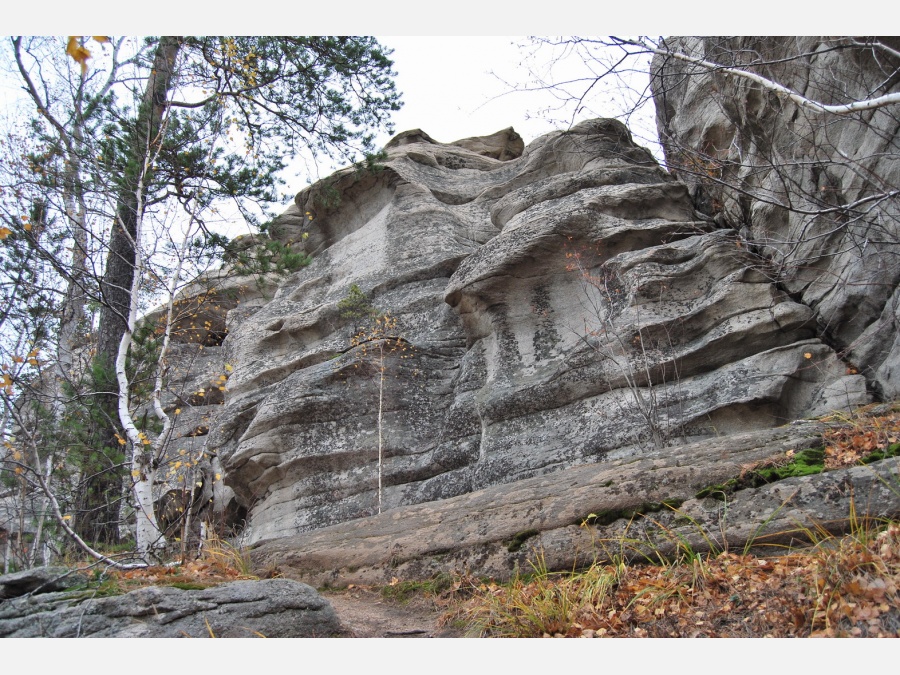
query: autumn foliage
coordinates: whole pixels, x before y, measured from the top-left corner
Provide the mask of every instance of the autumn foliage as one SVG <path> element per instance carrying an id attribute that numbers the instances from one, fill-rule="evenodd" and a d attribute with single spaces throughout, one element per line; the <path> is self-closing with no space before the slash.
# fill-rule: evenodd
<path id="1" fill-rule="evenodd" d="M 848 514 L 851 530 L 841 538 L 813 528 L 804 533 L 813 546 L 803 549 L 785 549 L 783 555 L 764 557 L 727 550 L 701 554 L 682 547 L 676 559 L 647 560 L 647 564 L 599 563 L 580 573 L 550 573 L 534 560 L 534 573 L 503 584 L 458 577 L 445 600 L 450 607 L 445 619 L 465 621 L 476 634 L 493 637 L 900 637 L 900 522 L 875 520 L 853 511 Z M 830 427 L 823 433 L 824 472 L 900 455 L 900 411 L 896 404 L 871 406 L 851 415 L 835 414 L 823 419 Z M 612 548 L 627 546 L 628 542 L 604 542 Z M 895 483 L 885 489 L 900 490 Z"/>
<path id="2" fill-rule="evenodd" d="M 453 608 L 444 619 L 466 621 L 477 635 L 491 637 L 900 637 L 900 524 L 892 523 L 874 534 L 867 526 L 842 539 L 824 539 L 816 548 L 769 558 L 727 552 L 655 565 L 596 565 L 579 574 L 551 574 L 538 568 L 534 576 L 519 578 L 506 585 L 481 582 L 466 577 L 456 579 L 451 594 Z"/>

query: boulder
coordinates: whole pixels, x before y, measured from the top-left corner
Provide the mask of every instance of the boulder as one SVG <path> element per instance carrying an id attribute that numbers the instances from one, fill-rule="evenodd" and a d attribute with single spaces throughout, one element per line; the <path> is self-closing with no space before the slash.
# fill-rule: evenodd
<path id="1" fill-rule="evenodd" d="M 236 581 L 200 590 L 184 590 L 172 587 L 153 586 L 110 597 L 95 597 L 96 589 L 60 591 L 7 600 L 0 602 L 0 637 L 196 637 L 334 637 L 347 635 L 330 604 L 311 587 L 288 578 L 257 581 Z"/>
<path id="2" fill-rule="evenodd" d="M 62 590 L 84 583 L 85 579 L 84 575 L 72 570 L 61 567 L 36 567 L 0 576 L 0 600 L 28 595 L 53 592 Z"/>

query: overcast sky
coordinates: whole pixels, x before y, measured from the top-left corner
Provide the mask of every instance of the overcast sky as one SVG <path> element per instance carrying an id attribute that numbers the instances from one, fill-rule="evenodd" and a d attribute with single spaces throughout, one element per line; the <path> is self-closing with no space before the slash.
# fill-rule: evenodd
<path id="1" fill-rule="evenodd" d="M 589 76 L 579 58 L 571 58 L 559 62 L 550 70 L 554 55 L 552 48 L 543 47 L 530 59 L 534 47 L 526 37 L 480 36 L 378 36 L 379 43 L 392 49 L 397 88 L 403 93 L 404 107 L 392 117 L 396 133 L 419 127 L 439 142 L 450 142 L 468 137 L 488 135 L 511 126 L 522 136 L 526 144 L 543 134 L 566 127 L 571 123 L 599 116 L 618 117 L 628 106 L 628 101 L 598 87 L 576 115 L 572 105 L 560 107 L 560 101 L 549 91 L 534 86 L 535 71 L 546 81 Z M 654 108 L 652 104 L 644 107 L 642 113 L 628 122 L 637 142 L 651 148 L 661 159 L 661 152 L 655 144 Z M 649 80 L 645 72 L 633 77 L 634 90 L 642 90 Z M 383 133 L 378 140 L 382 146 L 392 137 Z M 529 91 L 516 91 L 523 88 L 533 89 Z"/>
<path id="2" fill-rule="evenodd" d="M 512 125 L 527 143 L 545 132 L 564 127 L 573 120 L 572 110 L 552 116 L 540 112 L 555 102 L 547 92 L 509 93 L 511 85 L 526 85 L 530 72 L 522 63 L 527 54 L 517 44 L 527 42 L 523 35 L 609 32 L 621 34 L 748 33 L 833 33 L 838 26 L 823 26 L 824 12 L 811 17 L 805 9 L 774 0 L 756 0 L 753 11 L 733 15 L 723 11 L 719 0 L 693 0 L 689 9 L 659 0 L 644 0 L 638 5 L 620 3 L 610 6 L 576 2 L 563 6 L 547 6 L 540 12 L 526 6 L 467 0 L 431 5 L 390 0 L 342 0 L 338 3 L 284 3 L 279 0 L 255 0 L 251 3 L 222 0 L 213 1 L 153 0 L 153 12 L 131 12 L 117 0 L 93 0 L 87 5 L 56 0 L 43 0 L 39 5 L 18 3 L 3 12 L 6 31 L 27 34 L 60 34 L 80 31 L 107 34 L 281 34 L 302 32 L 316 34 L 375 34 L 383 44 L 393 49 L 398 88 L 404 93 L 404 107 L 394 118 L 396 132 L 419 127 L 439 141 L 448 142 L 469 136 L 486 135 Z M 617 116 L 625 105 L 609 96 L 598 96 L 573 121 L 596 116 Z M 652 104 L 645 111 L 643 120 L 631 120 L 629 125 L 639 144 L 650 146 L 656 138 Z M 865 13 L 841 14 L 841 30 L 866 34 Z M 551 55 L 544 49 L 535 63 L 545 67 Z M 635 84 L 640 88 L 646 85 L 646 76 Z M 492 33 L 505 34 L 509 37 L 488 37 Z"/>
<path id="3" fill-rule="evenodd" d="M 570 58 L 552 72 L 546 69 L 553 60 L 553 51 L 543 48 L 528 65 L 528 39 L 514 35 L 564 33 L 594 29 L 623 34 L 744 33 L 764 34 L 773 30 L 770 19 L 777 7 L 778 33 L 829 33 L 828 26 L 814 25 L 809 16 L 790 16 L 793 10 L 771 0 L 757 0 L 755 13 L 728 20 L 711 0 L 695 0 L 689 13 L 657 0 L 646 0 L 637 8 L 624 4 L 600 9 L 578 3 L 542 14 L 527 11 L 524 6 L 456 0 L 431 13 L 425 6 L 383 0 L 379 3 L 343 0 L 338 4 L 285 5 L 278 0 L 255 0 L 251 5 L 224 0 L 213 3 L 154 0 L 152 16 L 125 15 L 119 2 L 95 0 L 88 6 L 45 0 L 37 13 L 31 5 L 17 5 L 6 12 L 5 23 L 10 32 L 41 34 L 84 32 L 124 35 L 145 33 L 212 34 L 277 34 L 303 32 L 318 34 L 376 34 L 382 44 L 392 49 L 397 86 L 403 94 L 404 108 L 394 115 L 395 133 L 419 127 L 441 143 L 486 134 L 511 126 L 529 143 L 540 135 L 595 116 L 618 117 L 629 105 L 622 91 L 597 89 L 577 115 L 572 108 L 547 112 L 559 103 L 548 91 L 514 92 L 513 88 L 533 85 L 533 71 L 557 80 L 585 75 L 578 58 Z M 653 104 L 645 106 L 641 116 L 627 121 L 636 141 L 661 157 L 656 141 Z M 332 165 L 313 166 L 299 161 L 293 164 L 298 174 L 289 178 L 288 191 L 301 190 L 308 180 L 316 180 L 331 173 Z M 507 37 L 436 35 L 434 33 L 512 33 Z M 634 78 L 630 89 L 640 91 L 647 85 L 645 69 Z M 391 138 L 383 133 L 378 139 L 381 146 Z M 864 26 L 845 25 L 845 30 L 860 29 Z M 859 13 L 845 20 L 859 21 Z"/>
<path id="4" fill-rule="evenodd" d="M 379 42 L 393 50 L 398 87 L 404 94 L 405 107 L 393 117 L 397 132 L 420 127 L 438 141 L 447 142 L 471 136 L 487 135 L 512 125 L 527 142 L 566 123 L 561 117 L 571 118 L 571 107 L 568 115 L 558 114 L 551 116 L 540 111 L 550 106 L 557 106 L 559 102 L 547 91 L 520 92 L 512 89 L 529 85 L 530 73 L 526 61 L 531 50 L 526 38 L 476 36 L 410 37 L 379 36 Z M 616 115 L 611 99 L 606 106 L 600 96 L 592 102 L 601 115 Z M 579 72 L 574 59 L 566 70 L 570 74 Z M 546 54 L 546 62 L 553 54 L 545 49 L 537 55 Z M 584 112 L 576 120 L 594 116 Z M 539 59 L 538 65 L 548 65 Z"/>

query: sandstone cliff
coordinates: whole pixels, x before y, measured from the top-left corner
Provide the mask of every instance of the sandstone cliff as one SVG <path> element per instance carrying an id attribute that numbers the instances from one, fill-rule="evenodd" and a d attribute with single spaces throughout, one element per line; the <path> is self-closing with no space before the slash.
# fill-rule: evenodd
<path id="1" fill-rule="evenodd" d="M 619 121 L 593 120 L 534 140 L 526 149 L 513 129 L 444 145 L 418 130 L 402 133 L 387 146 L 387 160 L 376 171 L 347 169 L 299 193 L 293 206 L 270 226 L 271 237 L 313 254 L 312 264 L 284 278 L 239 278 L 227 269 L 199 283 L 185 302 L 197 302 L 204 318 L 183 346 L 182 390 L 194 392 L 190 400 L 173 396 L 168 405 L 182 405 L 176 445 L 201 445 L 214 455 L 212 470 L 224 476 L 213 488 L 217 509 L 248 516 L 250 543 L 285 538 L 386 512 L 378 522 L 419 504 L 483 494 L 503 501 L 504 485 L 565 473 L 580 465 L 611 467 L 665 454 L 669 446 L 759 429 L 869 401 L 865 380 L 821 338 L 815 311 L 773 280 L 768 260 L 752 251 L 733 228 L 696 211 L 687 187 L 662 170 Z"/>
<path id="2" fill-rule="evenodd" d="M 897 340 L 900 313 L 898 244 L 900 240 L 898 196 L 900 173 L 897 105 L 843 115 L 810 111 L 756 83 L 700 69 L 670 58 L 656 57 L 653 63 L 652 85 L 657 111 L 657 124 L 668 163 L 688 186 L 698 207 L 739 230 L 761 255 L 771 261 L 774 277 L 790 295 L 813 310 L 818 332 L 866 376 L 874 390 L 885 399 L 900 395 L 900 344 Z M 812 37 L 671 38 L 668 47 L 721 64 L 749 70 L 823 104 L 844 104 L 899 91 L 897 38 L 880 38 L 882 47 L 866 48 L 862 39 Z"/>

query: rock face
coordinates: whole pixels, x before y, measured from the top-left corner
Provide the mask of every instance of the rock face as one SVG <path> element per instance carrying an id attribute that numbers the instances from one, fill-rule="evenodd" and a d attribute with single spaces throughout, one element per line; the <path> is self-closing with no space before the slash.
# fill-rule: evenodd
<path id="1" fill-rule="evenodd" d="M 0 637 L 169 637 L 334 637 L 346 635 L 346 631 L 340 624 L 330 604 L 313 589 L 305 584 L 286 579 L 274 579 L 262 581 L 237 581 L 201 590 L 183 590 L 171 587 L 148 587 L 117 596 L 94 599 L 94 591 L 68 591 L 44 592 L 25 597 L 17 597 L 0 602 Z"/>
<path id="2" fill-rule="evenodd" d="M 421 579 L 464 570 L 498 579 L 507 579 L 518 571 L 531 571 L 530 562 L 540 561 L 550 570 L 568 570 L 621 556 L 644 561 L 685 551 L 743 551 L 745 546 L 809 544 L 805 534 L 844 530 L 854 508 L 874 519 L 900 516 L 900 467 L 896 459 L 815 475 L 784 479 L 761 487 L 739 490 L 723 501 L 707 488 L 733 479 L 751 467 L 765 466 L 808 448 L 821 446 L 822 423 L 803 422 L 780 428 L 748 432 L 646 452 L 642 456 L 568 468 L 552 474 L 488 488 L 443 501 L 402 507 L 380 515 L 340 524 L 304 534 L 263 542 L 252 552 L 257 565 L 277 568 L 287 575 L 316 585 L 387 584 L 392 578 Z"/>
<path id="3" fill-rule="evenodd" d="M 221 305 L 216 316 L 227 313 L 225 342 L 197 349 L 200 367 L 185 380 L 201 391 L 178 433 L 212 451 L 238 506 L 249 511 L 249 542 L 287 537 L 406 506 L 448 499 L 585 465 L 637 459 L 671 445 L 760 428 L 868 401 L 865 382 L 819 338 L 814 312 L 775 285 L 766 261 L 748 250 L 737 233 L 695 212 L 687 187 L 664 172 L 616 120 L 594 120 L 539 138 L 526 148 L 511 128 L 488 137 L 442 145 L 420 130 L 403 133 L 388 145 L 385 164 L 378 171 L 344 170 L 300 193 L 294 206 L 269 228 L 273 237 L 314 254 L 313 263 L 263 291 L 255 287 Z M 227 388 L 207 384 L 226 371 Z"/>
<path id="4" fill-rule="evenodd" d="M 657 111 L 657 123 L 669 166 L 688 184 L 697 207 L 740 230 L 772 264 L 772 270 L 789 294 L 812 309 L 821 334 L 863 373 L 884 399 L 900 396 L 900 344 L 897 339 L 900 316 L 900 221 L 897 105 L 845 115 L 812 112 L 748 80 L 703 71 L 678 59 L 654 58 L 652 85 Z M 667 40 L 670 48 L 726 66 L 748 69 L 823 104 L 843 104 L 900 91 L 898 43 L 897 38 L 879 38 L 886 47 L 866 47 L 848 38 L 799 37 L 679 38 Z"/>

